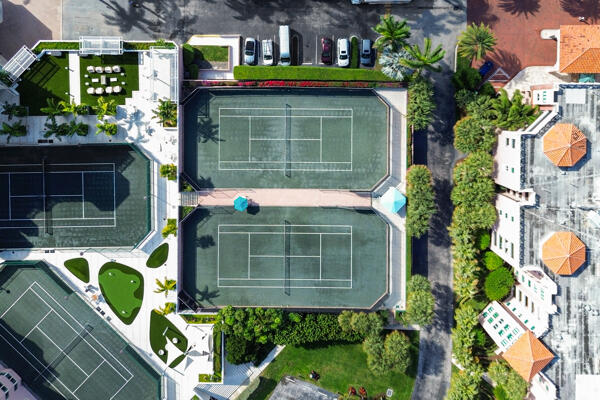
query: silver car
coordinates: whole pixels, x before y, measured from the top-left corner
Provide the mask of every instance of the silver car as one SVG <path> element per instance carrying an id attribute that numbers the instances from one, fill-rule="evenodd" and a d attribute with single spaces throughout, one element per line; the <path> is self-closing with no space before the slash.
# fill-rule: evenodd
<path id="1" fill-rule="evenodd" d="M 244 60 L 246 64 L 251 65 L 255 63 L 256 59 L 256 46 L 257 48 L 256 40 L 250 37 L 245 39 L 244 50 Z"/>
<path id="2" fill-rule="evenodd" d="M 360 55 L 360 60 L 361 64 L 367 66 L 371 65 L 372 61 L 372 51 L 371 46 L 372 48 L 371 40 L 367 39 L 363 39 L 362 42 L 361 50 Z"/>
<path id="3" fill-rule="evenodd" d="M 273 41 L 270 39 L 266 40 L 262 40 L 262 54 L 263 64 L 266 65 L 273 65 Z"/>

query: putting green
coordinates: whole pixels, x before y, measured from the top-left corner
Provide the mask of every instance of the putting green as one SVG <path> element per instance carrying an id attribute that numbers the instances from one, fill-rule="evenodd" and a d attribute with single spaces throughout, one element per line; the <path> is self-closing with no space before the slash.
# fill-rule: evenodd
<path id="1" fill-rule="evenodd" d="M 132 268 L 125 265 L 114 262 L 108 262 L 102 266 L 99 272 L 99 283 L 102 294 L 110 308 L 121 321 L 127 325 L 131 324 L 135 319 L 140 309 L 143 300 L 144 286 L 143 276 L 139 272 Z"/>

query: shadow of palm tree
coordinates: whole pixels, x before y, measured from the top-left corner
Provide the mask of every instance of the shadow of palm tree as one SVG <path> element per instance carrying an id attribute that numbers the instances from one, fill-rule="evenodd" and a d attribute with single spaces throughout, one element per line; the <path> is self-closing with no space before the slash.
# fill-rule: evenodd
<path id="1" fill-rule="evenodd" d="M 203 143 L 211 142 L 216 143 L 223 140 L 219 138 L 218 133 L 218 126 L 212 123 L 212 120 L 209 118 L 203 118 L 199 120 L 197 128 L 197 136 L 200 142 Z"/>
<path id="2" fill-rule="evenodd" d="M 521 61 L 516 54 L 502 49 L 496 49 L 489 57 L 494 63 L 495 67 L 500 67 L 511 77 L 521 71 L 522 67 Z"/>
<path id="3" fill-rule="evenodd" d="M 482 23 L 488 25 L 492 28 L 499 19 L 496 15 L 490 12 L 490 8 L 488 0 L 472 0 L 473 6 L 469 5 L 468 12 L 468 16 L 469 22 Z"/>
<path id="4" fill-rule="evenodd" d="M 540 0 L 500 0 L 499 7 L 503 10 L 513 15 L 522 15 L 526 17 L 535 15 L 540 9 Z"/>
<path id="5" fill-rule="evenodd" d="M 137 28 L 148 34 L 148 27 L 153 22 L 145 18 L 144 19 L 145 11 L 142 7 L 123 7 L 114 0 L 108 2 L 101 0 L 102 3 L 106 5 L 108 9 L 112 11 L 112 14 L 101 14 L 105 19 L 106 24 L 119 27 L 120 32 L 125 33 L 130 32 L 133 28 Z"/>
<path id="6" fill-rule="evenodd" d="M 214 305 L 213 301 L 211 300 L 219 296 L 219 289 L 212 291 L 207 287 L 209 286 L 205 286 L 203 290 L 198 290 L 196 296 L 197 301 L 201 303 L 203 302 L 207 302 L 212 305 Z"/>
<path id="7" fill-rule="evenodd" d="M 571 0 L 560 0 L 560 5 L 562 9 L 570 15 L 574 17 L 584 17 L 594 22 L 600 19 L 600 2 L 597 0 L 579 0 L 575 1 Z"/>
<path id="8" fill-rule="evenodd" d="M 213 236 L 211 235 L 206 235 L 199 237 L 196 241 L 197 246 L 198 246 L 203 249 L 204 249 L 215 246 L 215 242 Z"/>

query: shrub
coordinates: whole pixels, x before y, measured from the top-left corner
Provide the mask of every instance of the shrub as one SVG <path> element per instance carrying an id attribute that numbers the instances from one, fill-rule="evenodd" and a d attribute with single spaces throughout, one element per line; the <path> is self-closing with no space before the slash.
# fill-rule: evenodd
<path id="1" fill-rule="evenodd" d="M 539 106 L 532 106 L 523 102 L 523 97 L 519 90 L 515 90 L 512 99 L 509 99 L 507 93 L 504 89 L 500 89 L 500 95 L 495 100 L 493 104 L 494 112 L 496 116 L 495 125 L 503 129 L 515 130 L 527 127 L 530 124 L 540 115 Z"/>
<path id="2" fill-rule="evenodd" d="M 466 110 L 467 105 L 472 102 L 477 98 L 477 93 L 468 89 L 461 89 L 456 91 L 455 96 L 456 106 L 461 110 Z"/>
<path id="3" fill-rule="evenodd" d="M 222 334 L 220 329 L 213 329 L 213 371 L 214 375 L 221 376 L 222 366 Z"/>
<path id="4" fill-rule="evenodd" d="M 164 164 L 160 166 L 160 176 L 169 179 L 167 180 L 175 181 L 177 178 L 177 167 L 173 164 Z"/>
<path id="5" fill-rule="evenodd" d="M 334 314 L 319 314 L 311 313 L 302 315 L 298 322 L 293 322 L 292 318 L 279 330 L 274 334 L 274 343 L 281 345 L 300 345 L 320 342 L 333 341 L 351 342 L 354 343 L 361 340 L 361 335 L 351 330 L 343 330 L 338 321 L 338 317 Z"/>
<path id="6" fill-rule="evenodd" d="M 489 365 L 488 372 L 489 376 L 493 381 L 497 383 L 497 388 L 501 388 L 504 396 L 503 399 L 510 400 L 520 400 L 524 398 L 527 392 L 527 383 L 515 370 L 511 368 L 504 362 L 494 361 Z"/>
<path id="7" fill-rule="evenodd" d="M 196 54 L 195 55 L 195 50 L 193 46 L 187 43 L 186 43 L 182 45 L 183 60 L 184 66 L 188 66 L 194 62 Z"/>
<path id="8" fill-rule="evenodd" d="M 159 39 L 153 42 L 134 42 L 130 41 L 122 43 L 125 50 L 132 50 L 139 51 L 148 50 L 152 47 L 157 47 L 169 49 L 175 49 L 175 44 L 170 41 L 166 41 L 163 39 Z"/>
<path id="9" fill-rule="evenodd" d="M 196 64 L 191 64 L 187 67 L 189 74 L 189 79 L 194 79 L 192 80 L 198 79 L 199 71 L 199 66 Z"/>
<path id="10" fill-rule="evenodd" d="M 329 81 L 349 81 L 382 82 L 392 80 L 379 71 L 367 69 L 349 69 L 333 67 L 293 66 L 254 66 L 240 65 L 234 67 L 234 79 L 239 80 L 292 80 Z"/>
<path id="11" fill-rule="evenodd" d="M 400 81 L 405 80 L 413 74 L 413 70 L 403 65 L 403 60 L 411 58 L 409 54 L 404 48 L 397 51 L 393 51 L 390 46 L 383 49 L 382 56 L 378 59 L 381 66 L 381 72 L 391 79 Z"/>
<path id="12" fill-rule="evenodd" d="M 177 236 L 177 220 L 175 219 L 168 219 L 167 222 L 166 226 L 163 228 L 162 233 L 162 237 L 165 238 L 172 234 L 172 235 Z"/>
<path id="13" fill-rule="evenodd" d="M 493 301 L 496 300 L 502 300 L 510 291 L 514 283 L 514 278 L 512 273 L 508 268 L 501 267 L 491 272 L 486 278 L 484 286 L 484 291 L 489 300 Z"/>
<path id="14" fill-rule="evenodd" d="M 237 365 L 253 361 L 254 355 L 252 344 L 242 337 L 234 335 L 228 335 L 225 341 L 226 358 L 229 363 Z"/>
<path id="15" fill-rule="evenodd" d="M 407 172 L 407 196 L 406 231 L 408 236 L 419 238 L 428 231 L 431 218 L 436 211 L 435 198 L 432 182 L 431 173 L 427 167 L 423 165 L 412 165 Z"/>
<path id="16" fill-rule="evenodd" d="M 490 203 L 485 203 L 485 204 L 474 206 L 460 205 L 455 207 L 452 218 L 453 222 L 453 225 L 457 225 L 472 232 L 482 229 L 490 229 L 496 221 L 497 217 L 497 212 L 495 206 Z"/>
<path id="17" fill-rule="evenodd" d="M 284 315 L 282 310 L 278 309 L 269 309 L 255 308 L 237 309 L 229 306 L 220 310 L 218 314 L 219 326 L 227 336 L 240 336 L 249 341 L 261 344 L 265 344 L 272 341 L 274 335 L 280 328 L 284 321 Z"/>
<path id="18" fill-rule="evenodd" d="M 486 251 L 483 256 L 483 260 L 484 264 L 489 271 L 494 271 L 503 266 L 504 262 L 502 258 L 492 251 Z"/>
<path id="19" fill-rule="evenodd" d="M 495 194 L 495 186 L 494 181 L 489 177 L 482 178 L 469 182 L 462 183 L 453 187 L 451 194 L 451 198 L 454 205 L 462 205 L 479 207 L 491 201 Z"/>
<path id="20" fill-rule="evenodd" d="M 79 41 L 71 42 L 59 41 L 57 42 L 41 42 L 32 50 L 35 54 L 39 54 L 44 50 L 79 50 Z"/>
<path id="21" fill-rule="evenodd" d="M 462 57 L 458 57 L 457 60 L 457 69 L 452 78 L 452 82 L 457 92 L 462 89 L 466 89 L 475 92 L 481 81 L 481 77 L 476 69 L 470 66 L 470 60 Z"/>
<path id="22" fill-rule="evenodd" d="M 351 47 L 350 62 L 350 68 L 359 68 L 360 61 L 359 50 L 359 42 L 357 37 L 353 36 L 351 39 L 351 44 L 350 42 Z"/>
<path id="23" fill-rule="evenodd" d="M 430 124 L 433 119 L 433 113 L 436 108 L 435 102 L 433 100 L 434 93 L 433 88 L 430 82 L 422 77 L 418 77 L 409 83 L 408 88 L 408 98 L 407 113 L 408 123 L 412 126 L 414 130 L 420 130 L 424 129 Z"/>
<path id="24" fill-rule="evenodd" d="M 483 231 L 477 236 L 477 240 L 476 244 L 478 249 L 482 251 L 488 249 L 491 243 L 491 236 L 489 232 L 487 231 Z"/>
<path id="25" fill-rule="evenodd" d="M 429 325 L 433 319 L 434 311 L 434 299 L 431 290 L 431 284 L 423 275 L 412 275 L 406 285 L 407 295 L 406 311 L 403 317 L 406 322 L 423 326 Z"/>
<path id="26" fill-rule="evenodd" d="M 455 136 L 454 139 L 454 147 L 458 150 L 464 153 L 479 151 L 489 152 L 492 150 L 497 138 L 492 127 L 488 125 L 482 120 L 468 116 L 460 120 L 455 124 L 454 129 Z"/>

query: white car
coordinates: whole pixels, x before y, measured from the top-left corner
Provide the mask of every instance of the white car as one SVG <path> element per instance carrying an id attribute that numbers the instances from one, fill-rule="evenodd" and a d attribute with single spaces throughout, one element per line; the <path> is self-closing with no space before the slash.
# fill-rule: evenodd
<path id="1" fill-rule="evenodd" d="M 337 62 L 339 67 L 345 67 L 349 66 L 350 60 L 349 48 L 350 48 L 349 40 L 346 38 L 341 38 L 337 40 L 337 57 L 338 61 Z"/>
<path id="2" fill-rule="evenodd" d="M 250 37 L 245 39 L 244 50 L 244 60 L 246 64 L 251 65 L 255 63 L 256 57 L 256 40 Z"/>
<path id="3" fill-rule="evenodd" d="M 273 41 L 270 39 L 266 40 L 262 40 L 262 54 L 263 64 L 266 65 L 273 65 Z"/>

